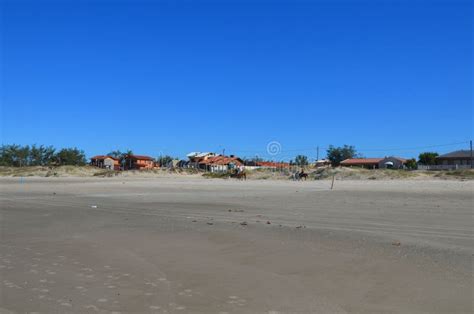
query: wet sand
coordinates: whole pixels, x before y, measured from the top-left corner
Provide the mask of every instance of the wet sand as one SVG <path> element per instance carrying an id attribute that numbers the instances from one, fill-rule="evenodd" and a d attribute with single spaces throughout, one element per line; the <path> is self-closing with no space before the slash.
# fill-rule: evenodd
<path id="1" fill-rule="evenodd" d="M 332 192 L 328 181 L 301 182 L 208 180 L 194 177 L 165 178 L 26 178 L 23 183 L 17 178 L 0 178 L 1 221 L 0 254 L 0 312 L 165 313 L 471 313 L 473 309 L 472 257 L 473 253 L 473 227 L 472 223 L 473 181 L 337 181 Z"/>

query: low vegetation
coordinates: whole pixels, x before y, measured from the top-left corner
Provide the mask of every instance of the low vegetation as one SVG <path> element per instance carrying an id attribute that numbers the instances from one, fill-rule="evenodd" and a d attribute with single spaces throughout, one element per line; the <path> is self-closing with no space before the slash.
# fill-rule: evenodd
<path id="1" fill-rule="evenodd" d="M 202 171 L 195 169 L 166 168 L 162 169 L 121 171 L 109 170 L 88 166 L 69 166 L 53 166 L 49 167 L 41 166 L 11 167 L 0 166 L 0 177 L 106 177 L 123 176 L 154 177 L 180 175 L 197 175 L 206 178 L 224 179 L 229 177 L 229 173 L 212 173 L 208 172 L 204 173 Z M 372 170 L 360 168 L 355 168 L 339 167 L 335 168 L 327 167 L 329 168 L 309 169 L 304 170 L 309 174 L 308 180 L 330 180 L 334 175 L 337 180 L 382 180 L 405 179 L 445 179 L 474 180 L 474 170 L 470 169 L 464 170 L 455 170 L 431 171 L 378 169 Z M 259 170 L 247 171 L 247 178 L 251 180 L 288 180 L 292 179 L 292 173 L 287 170 L 280 171 L 265 169 L 257 169 Z"/>

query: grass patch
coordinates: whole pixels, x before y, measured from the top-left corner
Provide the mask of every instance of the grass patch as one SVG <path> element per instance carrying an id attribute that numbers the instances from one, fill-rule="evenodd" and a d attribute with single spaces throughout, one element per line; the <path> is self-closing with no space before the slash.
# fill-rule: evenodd
<path id="1" fill-rule="evenodd" d="M 213 179 L 213 178 L 220 179 L 224 179 L 229 178 L 229 174 L 224 172 L 215 172 L 217 173 L 207 172 L 209 173 L 205 173 L 202 175 L 203 177 Z"/>

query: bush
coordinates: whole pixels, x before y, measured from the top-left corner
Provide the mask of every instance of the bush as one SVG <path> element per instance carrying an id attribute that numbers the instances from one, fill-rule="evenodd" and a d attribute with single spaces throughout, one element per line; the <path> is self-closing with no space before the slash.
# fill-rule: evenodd
<path id="1" fill-rule="evenodd" d="M 345 145 L 342 147 L 335 147 L 331 145 L 330 145 L 327 151 L 327 159 L 331 161 L 332 166 L 339 166 L 340 162 L 347 159 L 354 158 L 358 155 L 354 146 Z"/>

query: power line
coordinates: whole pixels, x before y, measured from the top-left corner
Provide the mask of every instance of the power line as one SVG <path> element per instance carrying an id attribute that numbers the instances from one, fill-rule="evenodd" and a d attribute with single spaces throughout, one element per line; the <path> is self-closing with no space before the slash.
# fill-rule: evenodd
<path id="1" fill-rule="evenodd" d="M 441 147 L 456 146 L 454 145 L 468 144 L 470 141 L 463 141 L 460 142 L 440 144 L 421 146 L 407 147 L 403 147 L 393 148 L 395 147 L 387 148 L 357 148 L 358 151 L 367 152 L 374 151 L 372 152 L 391 151 L 404 151 L 424 149 Z M 284 149 L 281 150 L 280 155 L 286 153 L 297 152 L 301 152 L 314 151 L 314 147 L 310 148 L 306 148 Z M 231 149 L 227 150 L 237 153 L 254 153 L 268 154 L 265 149 L 259 150 L 247 150 Z M 322 150 L 326 150 L 330 147 L 318 147 Z"/>

